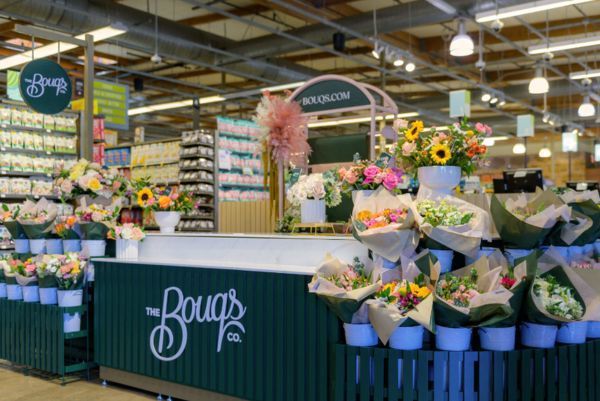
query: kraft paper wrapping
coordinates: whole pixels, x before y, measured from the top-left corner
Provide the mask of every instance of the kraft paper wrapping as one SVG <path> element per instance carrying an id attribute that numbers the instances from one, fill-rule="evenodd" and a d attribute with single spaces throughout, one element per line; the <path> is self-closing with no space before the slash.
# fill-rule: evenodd
<path id="1" fill-rule="evenodd" d="M 401 255 L 409 256 L 413 254 L 418 244 L 418 233 L 413 229 L 415 222 L 414 208 L 412 208 L 412 201 L 410 195 L 405 195 L 395 196 L 383 187 L 381 187 L 369 196 L 365 195 L 363 191 L 358 192 L 354 205 L 352 216 L 353 224 L 353 231 L 355 238 L 364 244 L 375 253 L 391 261 L 398 261 Z M 361 230 L 358 227 L 355 220 L 358 213 L 363 210 L 368 210 L 374 213 L 380 212 L 386 209 L 398 209 L 403 208 L 408 209 L 408 213 L 406 218 L 402 223 L 396 224 L 391 224 L 385 227 Z"/>
<path id="2" fill-rule="evenodd" d="M 347 268 L 348 264 L 343 262 L 337 258 L 328 253 L 316 272 L 308 286 L 309 292 L 314 293 L 345 323 L 368 323 L 367 307 L 364 307 L 360 312 L 359 310 L 366 299 L 371 296 L 377 291 L 381 284 L 380 278 L 380 270 L 371 263 L 363 261 L 367 272 L 371 273 L 371 285 L 351 291 L 347 291 L 337 286 L 324 277 L 342 274 Z"/>
<path id="3" fill-rule="evenodd" d="M 445 200 L 448 204 L 455 205 L 460 212 L 468 212 L 474 214 L 470 222 L 464 225 L 450 227 L 444 226 L 433 227 L 432 225 L 424 222 L 424 218 L 419 214 L 415 207 L 416 221 L 421 231 L 429 238 L 450 249 L 468 256 L 474 257 L 479 249 L 482 238 L 486 240 L 490 240 L 490 221 L 488 213 L 482 209 L 472 204 L 452 196 L 432 198 L 432 195 L 424 188 L 417 196 L 416 202 L 427 199 L 433 199 L 437 201 Z"/>
<path id="4" fill-rule="evenodd" d="M 588 217 L 592 221 L 592 225 L 588 230 L 583 233 L 574 241 L 573 245 L 581 246 L 587 244 L 595 242 L 600 236 L 600 208 L 594 200 L 589 199 L 578 202 L 569 203 L 575 213 L 580 213 Z M 593 192 L 597 194 L 597 190 Z"/>
<path id="5" fill-rule="evenodd" d="M 491 267 L 487 257 L 483 256 L 473 264 L 451 272 L 452 275 L 460 277 L 469 276 L 473 267 L 478 272 L 477 289 L 480 294 L 471 299 L 469 307 L 461 307 L 453 305 L 434 293 L 434 311 L 436 324 L 448 327 L 465 327 L 474 326 L 478 327 L 493 326 L 510 317 L 513 311 L 510 305 L 510 300 L 513 296 L 512 292 L 498 285 L 503 266 Z"/>
<path id="6" fill-rule="evenodd" d="M 569 267 L 556 250 L 551 247 L 549 250 L 538 258 L 538 276 L 544 277 L 548 275 L 554 276 L 561 285 L 568 286 L 574 288 L 574 297 L 583 304 L 584 314 L 581 320 L 600 320 L 600 294 L 573 269 Z M 527 320 L 534 323 L 555 325 L 553 324 L 567 323 L 575 321 L 550 314 L 543 305 L 540 297 L 536 296 L 531 285 L 526 298 L 524 314 Z M 594 278 L 595 285 L 600 287 L 600 285 Z"/>
<path id="7" fill-rule="evenodd" d="M 47 199 L 43 198 L 36 203 L 29 200 L 25 201 L 21 209 L 21 216 L 28 214 L 37 215 L 42 212 L 47 212 L 46 222 L 41 223 L 29 221 L 19 217 L 18 220 L 29 239 L 41 239 L 48 238 L 51 234 L 58 211 L 56 204 L 49 202 Z"/>
<path id="8" fill-rule="evenodd" d="M 38 285 L 38 279 L 36 276 L 32 277 L 28 277 L 20 275 L 21 274 L 16 274 L 15 278 L 16 278 L 17 283 L 22 286 L 31 286 Z"/>
<path id="9" fill-rule="evenodd" d="M 558 220 L 569 221 L 571 214 L 571 208 L 563 203 L 556 195 L 550 191 L 538 191 L 535 196 L 528 202 L 525 195 L 521 194 L 508 198 L 504 205 L 495 195 L 492 196 L 490 208 L 492 217 L 501 238 L 508 247 L 520 249 L 532 249 L 540 245 L 551 231 Z M 527 206 L 535 210 L 541 209 L 541 212 L 527 218 L 523 220 L 512 213 L 515 208 Z"/>
<path id="10" fill-rule="evenodd" d="M 109 229 L 109 228 L 106 224 L 93 222 L 85 223 L 81 222 L 83 223 L 79 223 L 82 235 L 82 239 L 87 240 L 102 240 L 106 239 Z"/>

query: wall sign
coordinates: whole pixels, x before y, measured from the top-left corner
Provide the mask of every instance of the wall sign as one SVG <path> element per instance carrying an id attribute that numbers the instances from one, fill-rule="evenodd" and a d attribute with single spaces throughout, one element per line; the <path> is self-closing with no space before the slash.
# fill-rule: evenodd
<path id="1" fill-rule="evenodd" d="M 22 68 L 19 81 L 19 85 L 20 93 L 26 103 L 34 110 L 44 114 L 55 114 L 64 110 L 70 104 L 72 93 L 72 86 L 71 81 L 66 71 L 58 64 L 50 60 L 44 59 L 37 59 L 28 63 Z"/>
<path id="2" fill-rule="evenodd" d="M 317 83 L 308 87 L 298 94 L 292 99 L 299 103 L 304 113 L 318 112 L 341 109 L 359 106 L 369 106 L 370 102 L 366 95 L 356 86 L 346 81 L 334 79 L 315 82 Z"/>
<path id="3" fill-rule="evenodd" d="M 19 82 L 20 72 L 15 70 L 7 70 L 7 95 L 8 99 L 19 101 L 24 101 L 20 93 Z"/>
<path id="4" fill-rule="evenodd" d="M 128 112 L 129 86 L 106 81 L 94 80 L 94 101 L 97 101 L 98 107 L 98 113 L 104 115 L 105 119 L 105 126 L 108 128 L 125 130 L 129 129 Z"/>

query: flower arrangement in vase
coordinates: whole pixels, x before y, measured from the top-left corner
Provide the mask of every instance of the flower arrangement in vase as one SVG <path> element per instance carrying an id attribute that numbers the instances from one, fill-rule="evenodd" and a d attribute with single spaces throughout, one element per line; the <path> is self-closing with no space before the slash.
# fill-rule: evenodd
<path id="1" fill-rule="evenodd" d="M 353 201 L 355 198 L 354 191 L 374 191 L 382 186 L 388 190 L 394 192 L 402 181 L 403 171 L 395 167 L 384 167 L 379 161 L 373 162 L 359 159 L 356 154 L 353 165 L 348 168 L 341 167 L 337 172 L 343 193 L 353 193 Z"/>
<path id="2" fill-rule="evenodd" d="M 139 242 L 143 240 L 146 235 L 142 228 L 132 223 L 126 223 L 122 225 L 114 226 L 109 232 L 108 237 L 116 240 L 116 257 L 119 259 L 137 259 L 138 257 Z"/>
<path id="3" fill-rule="evenodd" d="M 165 187 L 151 186 L 146 182 L 140 182 L 138 190 L 136 194 L 137 198 L 137 204 L 144 209 L 151 210 L 154 212 L 154 217 L 160 228 L 161 233 L 173 233 L 180 220 L 181 214 L 190 212 L 193 208 L 195 203 L 192 195 L 186 191 L 178 191 L 171 187 Z"/>
<path id="4" fill-rule="evenodd" d="M 288 189 L 287 196 L 288 201 L 293 205 L 300 205 L 301 209 L 301 219 L 302 223 L 323 223 L 326 219 L 326 207 L 333 207 L 341 204 L 341 188 L 333 171 L 327 171 L 324 173 L 316 173 L 300 176 L 297 182 Z"/>

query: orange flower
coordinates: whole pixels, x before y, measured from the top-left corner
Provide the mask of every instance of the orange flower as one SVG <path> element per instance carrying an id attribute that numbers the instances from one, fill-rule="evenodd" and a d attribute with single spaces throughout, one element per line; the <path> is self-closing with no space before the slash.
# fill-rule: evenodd
<path id="1" fill-rule="evenodd" d="M 169 208 L 172 204 L 172 201 L 170 197 L 166 196 L 161 196 L 158 201 L 160 209 L 165 209 Z"/>
<path id="2" fill-rule="evenodd" d="M 73 227 L 75 224 L 77 220 L 76 216 L 72 215 L 73 216 L 69 216 L 66 220 L 66 225 L 70 227 Z"/>
<path id="3" fill-rule="evenodd" d="M 487 151 L 487 147 L 486 145 L 483 145 L 479 146 L 479 153 L 481 154 L 485 154 Z"/>

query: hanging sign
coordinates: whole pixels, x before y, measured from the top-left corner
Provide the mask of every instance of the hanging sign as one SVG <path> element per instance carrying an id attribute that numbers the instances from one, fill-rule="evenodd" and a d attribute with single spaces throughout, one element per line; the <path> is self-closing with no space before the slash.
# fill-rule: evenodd
<path id="1" fill-rule="evenodd" d="M 450 105 L 450 118 L 465 117 L 470 117 L 470 109 L 471 95 L 470 91 L 466 90 L 458 90 L 454 91 L 451 91 L 449 95 Z"/>
<path id="2" fill-rule="evenodd" d="M 308 113 L 328 111 L 343 109 L 362 106 L 369 106 L 371 103 L 369 99 L 361 89 L 349 82 L 338 79 L 327 79 L 313 83 L 295 95 L 291 100 L 298 102 L 302 109 L 303 113 Z"/>
<path id="3" fill-rule="evenodd" d="M 517 116 L 517 137 L 530 137 L 534 136 L 535 124 L 535 120 L 534 115 L 530 114 L 522 115 Z"/>
<path id="4" fill-rule="evenodd" d="M 105 126 L 109 128 L 126 130 L 129 129 L 128 110 L 129 86 L 112 82 L 98 80 L 94 80 L 94 101 L 98 101 L 98 113 L 103 115 L 105 119 Z"/>
<path id="5" fill-rule="evenodd" d="M 15 70 L 7 70 L 7 77 L 6 75 L 7 83 L 7 95 L 8 99 L 19 101 L 24 101 L 20 93 L 19 82 L 20 72 Z"/>
<path id="6" fill-rule="evenodd" d="M 45 114 L 55 114 L 64 110 L 70 104 L 72 93 L 72 86 L 71 81 L 66 71 L 58 63 L 45 59 L 37 59 L 28 63 L 22 68 L 19 81 L 19 87 L 20 93 L 24 101 L 33 109 L 38 112 Z"/>

